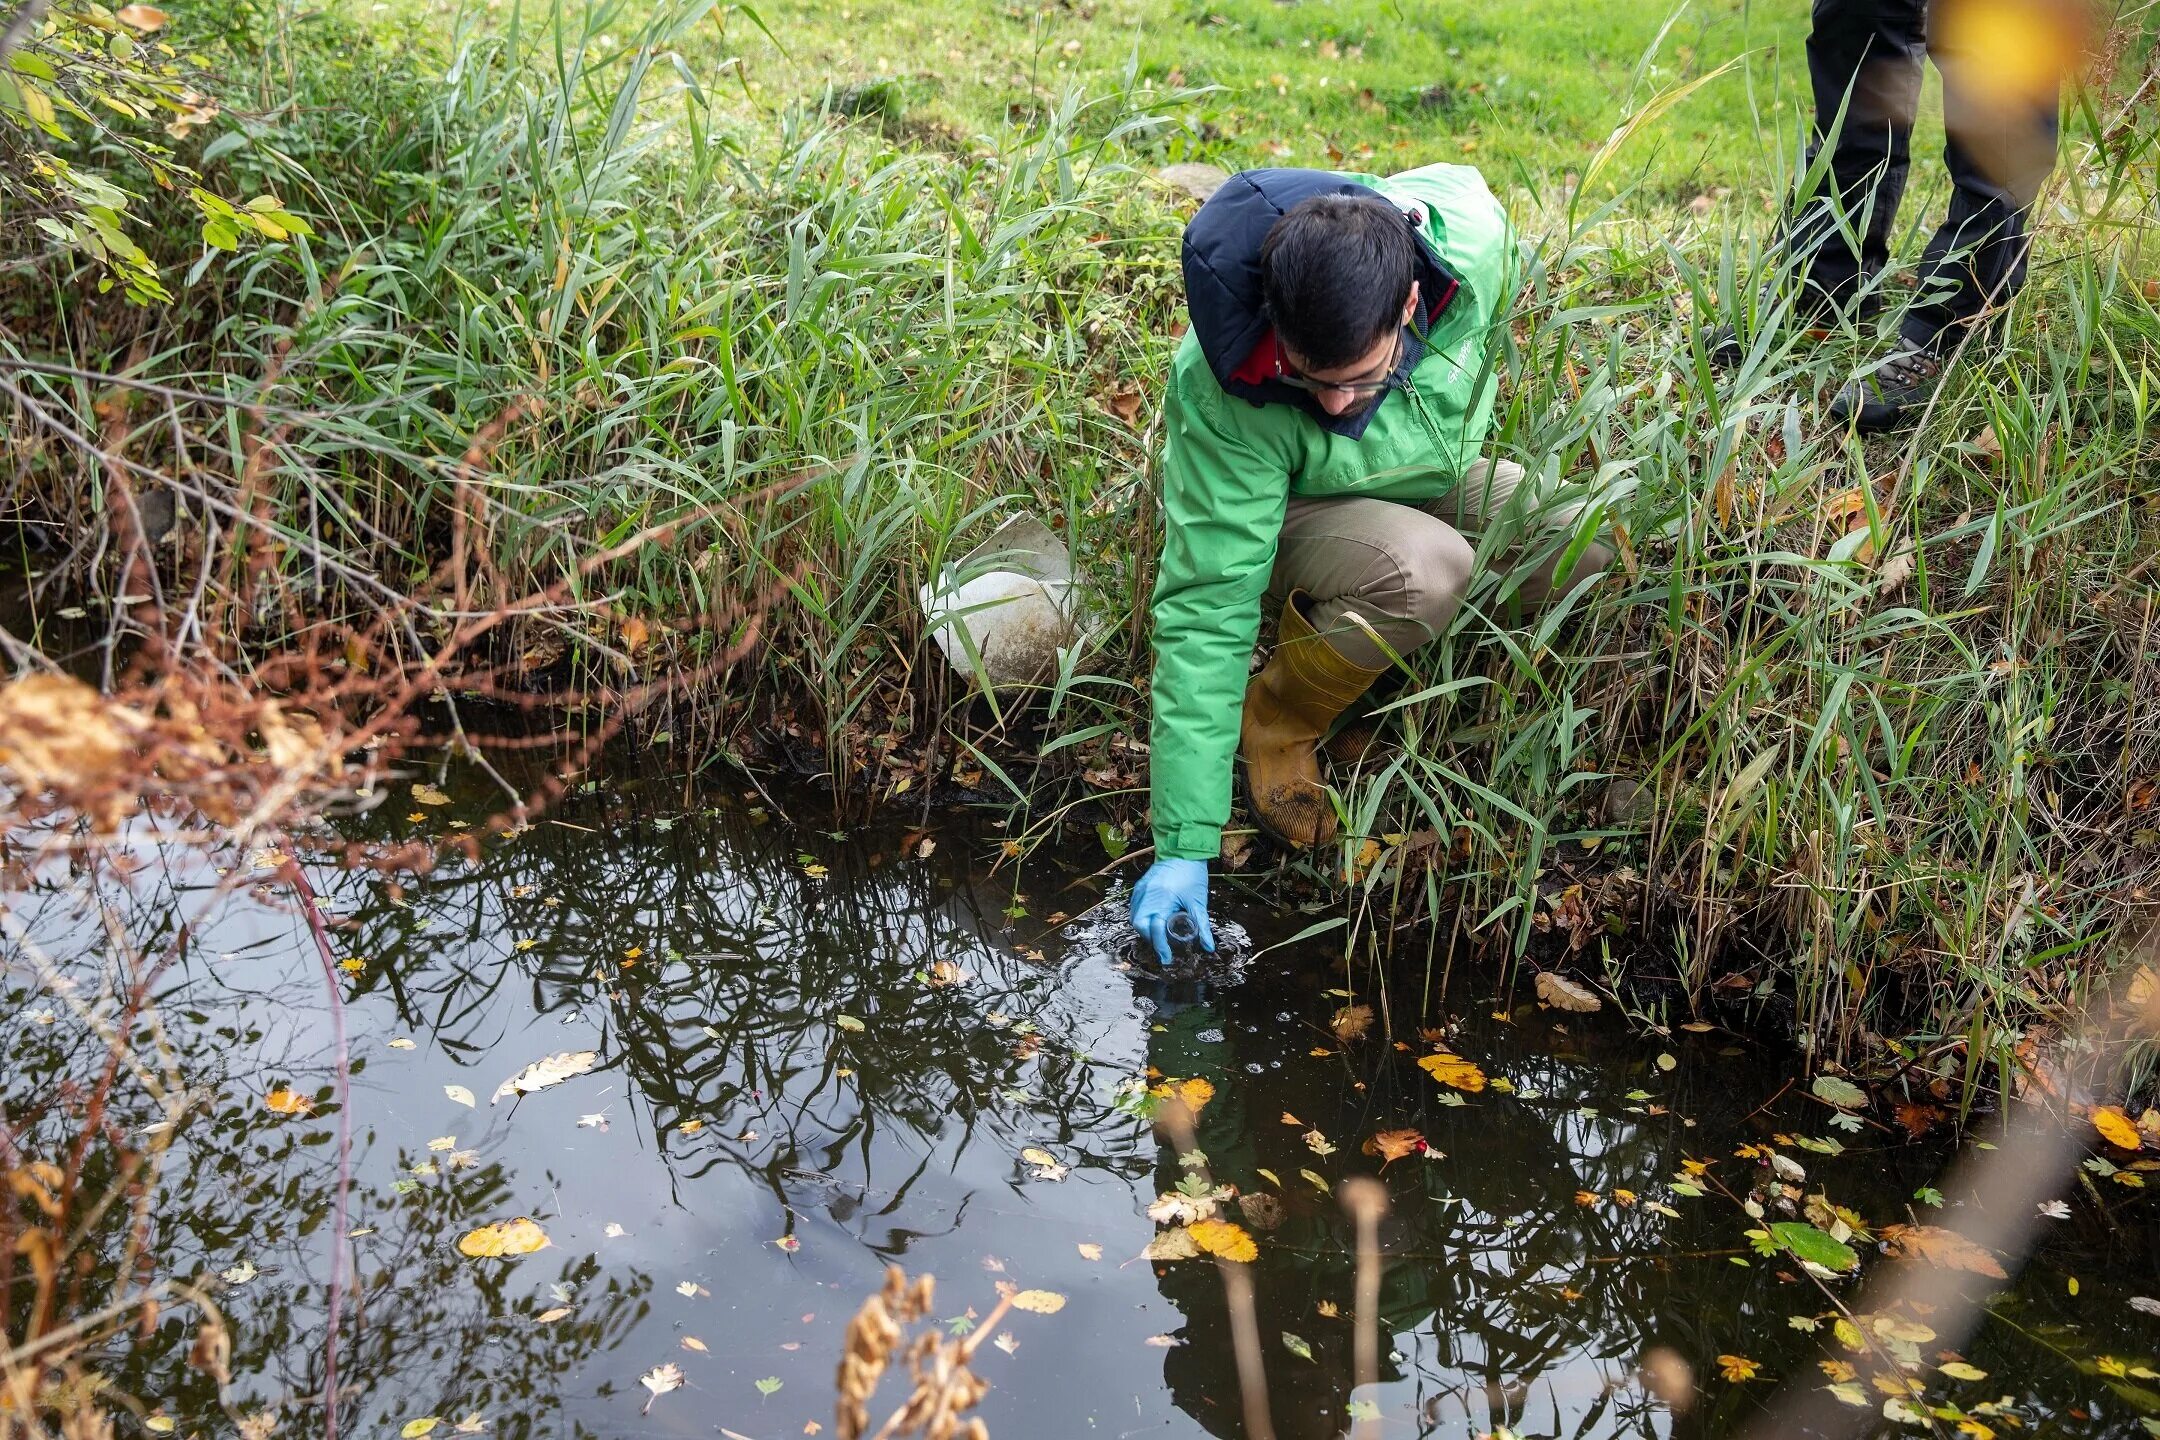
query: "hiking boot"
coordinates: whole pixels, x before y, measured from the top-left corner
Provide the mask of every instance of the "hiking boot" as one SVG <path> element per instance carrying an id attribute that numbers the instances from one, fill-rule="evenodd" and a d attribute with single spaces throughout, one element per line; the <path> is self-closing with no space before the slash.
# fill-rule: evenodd
<path id="1" fill-rule="evenodd" d="M 1308 598 L 1301 592 L 1292 594 L 1282 611 L 1277 644 L 1267 664 L 1248 684 L 1241 721 L 1240 751 L 1246 762 L 1249 797 L 1255 821 L 1284 845 L 1303 850 L 1333 839 L 1338 824 L 1322 781 L 1316 748 L 1335 720 L 1370 688 L 1386 667 L 1364 667 L 1345 657 L 1316 632 L 1302 610 Z"/>
<path id="2" fill-rule="evenodd" d="M 1841 388 L 1829 406 L 1829 416 L 1838 423 L 1849 423 L 1860 433 L 1874 433 L 1894 428 L 1904 421 L 1907 410 L 1925 405 L 1933 393 L 1947 362 L 1930 348 L 1902 338 L 1872 372 L 1854 379 Z"/>

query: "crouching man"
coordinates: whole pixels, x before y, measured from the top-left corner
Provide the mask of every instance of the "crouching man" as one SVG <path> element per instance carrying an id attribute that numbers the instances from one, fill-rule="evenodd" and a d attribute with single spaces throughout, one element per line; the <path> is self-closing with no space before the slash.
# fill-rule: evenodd
<path id="1" fill-rule="evenodd" d="M 1133 891 L 1130 921 L 1167 965 L 1173 917 L 1189 915 L 1208 950 L 1207 873 L 1231 810 L 1233 756 L 1244 758 L 1252 817 L 1280 842 L 1302 849 L 1331 841 L 1337 824 L 1316 752 L 1332 726 L 1392 662 L 1445 633 L 1475 575 L 1473 536 L 1494 524 L 1519 527 L 1504 557 L 1513 603 L 1532 604 L 1601 572 L 1612 556 L 1602 543 L 1570 537 L 1582 506 L 1535 506 L 1514 463 L 1481 457 L 1495 395 L 1494 350 L 1514 284 L 1517 249 L 1507 218 L 1474 168 L 1438 164 L 1384 179 L 1287 168 L 1234 175 L 1187 226 L 1182 259 L 1191 322 L 1169 377 L 1163 474 L 1164 541 L 1153 603 L 1151 794 L 1155 861 Z M 1282 605 L 1277 643 L 1264 669 L 1247 679 L 1265 596 Z"/>

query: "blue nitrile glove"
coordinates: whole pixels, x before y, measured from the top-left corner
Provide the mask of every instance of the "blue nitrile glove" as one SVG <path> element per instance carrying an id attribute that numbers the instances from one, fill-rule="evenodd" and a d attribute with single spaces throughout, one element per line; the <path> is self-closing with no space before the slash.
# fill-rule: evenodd
<path id="1" fill-rule="evenodd" d="M 1205 861 L 1169 858 L 1156 860 L 1133 889 L 1130 912 L 1132 928 L 1142 937 L 1151 942 L 1164 968 L 1173 964 L 1171 945 L 1173 923 L 1188 921 L 1202 949 L 1212 955 L 1216 948 L 1208 915 L 1208 873 Z"/>

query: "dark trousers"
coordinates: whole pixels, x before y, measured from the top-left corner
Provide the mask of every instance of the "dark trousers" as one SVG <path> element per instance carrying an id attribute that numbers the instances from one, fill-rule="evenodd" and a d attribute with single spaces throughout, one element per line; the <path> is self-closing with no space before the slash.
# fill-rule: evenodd
<path id="1" fill-rule="evenodd" d="M 1959 326 L 2002 304 L 2024 281 L 2028 249 L 2027 216 L 2056 159 L 2059 100 L 2033 97 L 2014 103 L 1976 92 L 1960 58 L 1931 33 L 1930 12 L 1956 0 L 1815 0 L 1807 54 L 1816 112 L 1811 164 L 1828 136 L 1835 136 L 1829 168 L 1820 190 L 1793 219 L 1790 236 L 1816 297 L 1843 305 L 1887 263 L 1891 231 L 1910 168 L 1910 141 L 1927 55 L 1933 55 L 1945 78 L 1946 164 L 1954 187 L 1947 218 L 1929 241 L 1921 261 L 1917 299 L 1902 321 L 1905 338 L 1917 344 L 1955 343 Z M 1833 195 L 1846 219 L 1841 227 L 1830 204 Z"/>

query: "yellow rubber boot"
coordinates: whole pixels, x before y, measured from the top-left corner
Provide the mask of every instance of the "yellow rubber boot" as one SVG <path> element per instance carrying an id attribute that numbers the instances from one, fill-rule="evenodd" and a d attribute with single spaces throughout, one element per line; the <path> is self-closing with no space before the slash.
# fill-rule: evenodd
<path id="1" fill-rule="evenodd" d="M 1333 839 L 1337 824 L 1323 787 L 1316 747 L 1337 717 L 1363 695 L 1385 669 L 1354 664 L 1316 633 L 1302 611 L 1305 595 L 1294 593 L 1283 608 L 1276 648 L 1265 667 L 1249 681 L 1243 708 L 1240 749 L 1247 766 L 1248 789 L 1255 819 L 1272 837 L 1295 848 L 1310 848 Z"/>

